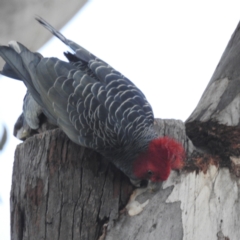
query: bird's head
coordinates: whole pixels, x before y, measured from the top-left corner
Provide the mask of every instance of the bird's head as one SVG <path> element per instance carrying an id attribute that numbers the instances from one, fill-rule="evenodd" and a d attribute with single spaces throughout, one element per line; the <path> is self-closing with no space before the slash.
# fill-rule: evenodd
<path id="1" fill-rule="evenodd" d="M 145 179 L 149 180 L 153 182 L 163 181 L 167 179 L 170 174 L 171 169 L 178 169 L 182 168 L 184 164 L 183 161 L 185 157 L 185 151 L 182 145 L 175 140 L 171 138 L 167 137 L 162 137 L 153 140 L 150 142 L 147 151 L 140 154 L 134 163 L 133 170 L 135 176 L 139 179 Z"/>

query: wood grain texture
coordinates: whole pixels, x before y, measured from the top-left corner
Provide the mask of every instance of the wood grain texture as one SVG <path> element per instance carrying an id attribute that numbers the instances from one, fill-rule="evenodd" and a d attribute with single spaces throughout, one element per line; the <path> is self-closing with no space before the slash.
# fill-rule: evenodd
<path id="1" fill-rule="evenodd" d="M 240 222 L 239 216 L 240 212 L 240 203 L 239 199 L 240 195 L 240 179 L 236 177 L 226 168 L 220 168 L 213 165 L 207 169 L 206 173 L 200 172 L 183 173 L 179 175 L 173 174 L 170 177 L 167 181 L 163 183 L 163 190 L 173 186 L 173 190 L 166 200 L 167 204 L 180 202 L 182 226 L 183 226 L 183 240 L 200 240 L 204 239 L 221 240 L 236 240 L 240 238 L 240 230 L 239 226 Z"/>
<path id="2" fill-rule="evenodd" d="M 124 209 L 133 188 L 126 177 L 117 169 L 104 161 L 99 155 L 90 150 L 81 147 L 73 143 L 59 130 L 50 131 L 33 137 L 18 146 L 15 158 L 11 196 L 11 229 L 12 239 L 43 239 L 70 239 L 111 240 L 115 239 L 122 240 L 146 240 L 164 239 L 173 240 L 182 239 L 186 240 L 215 239 L 239 239 L 240 233 L 238 228 L 240 207 L 239 202 L 239 179 L 232 174 L 229 169 L 220 167 L 217 159 L 207 162 L 205 161 L 213 158 L 204 153 L 200 153 L 186 136 L 184 123 L 176 120 L 165 120 L 155 119 L 155 128 L 159 135 L 168 135 L 177 139 L 183 143 L 188 154 L 185 168 L 181 171 L 173 171 L 167 181 L 156 185 L 154 191 L 147 191 L 136 199 L 141 203 L 149 199 L 149 203 L 139 215 L 130 217 Z M 233 160 L 239 162 L 237 158 Z"/>
<path id="3" fill-rule="evenodd" d="M 11 239 L 97 239 L 101 232 L 102 225 L 107 221 L 112 221 L 118 217 L 118 211 L 126 204 L 132 189 L 128 179 L 119 171 L 114 167 L 108 164 L 102 163 L 100 156 L 92 151 L 79 146 L 73 143 L 59 130 L 53 130 L 40 135 L 36 135 L 18 146 L 15 156 L 11 195 Z"/>
<path id="4" fill-rule="evenodd" d="M 101 236 L 104 223 L 109 225 L 107 235 L 109 239 L 126 239 L 126 233 L 130 239 L 139 239 L 139 234 L 144 236 L 148 235 L 153 237 L 161 231 L 174 238 L 182 232 L 180 203 L 169 204 L 164 203 L 173 188 L 159 192 L 160 185 L 157 192 L 144 194 L 138 199 L 151 198 L 150 203 L 144 214 L 131 218 L 123 210 L 133 189 L 128 179 L 112 165 L 107 163 L 97 154 L 73 143 L 59 130 L 53 130 L 30 138 L 17 147 L 14 164 L 11 197 L 11 229 L 12 239 L 31 239 L 35 235 L 34 239 L 97 239 Z M 185 133 L 183 122 L 171 120 L 156 120 L 156 129 L 160 135 L 167 133 L 171 136 L 178 138 L 187 148 L 188 142 Z M 138 227 L 146 225 L 146 219 L 151 219 L 147 227 L 153 229 L 142 235 L 146 229 L 142 227 L 141 234 Z M 166 218 L 175 219 L 179 223 L 167 227 Z M 121 235 L 122 229 L 128 229 L 131 225 L 131 231 L 126 231 Z M 171 228 L 175 229 L 173 234 Z"/>

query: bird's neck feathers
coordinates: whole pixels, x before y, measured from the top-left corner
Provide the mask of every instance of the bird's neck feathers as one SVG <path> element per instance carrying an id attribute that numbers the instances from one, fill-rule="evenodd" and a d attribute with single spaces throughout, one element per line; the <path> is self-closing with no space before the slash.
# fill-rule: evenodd
<path id="1" fill-rule="evenodd" d="M 149 144 L 147 151 L 143 152 L 139 155 L 134 163 L 133 170 L 134 174 L 137 178 L 144 179 L 148 179 L 154 182 L 163 181 L 167 179 L 170 173 L 171 169 L 179 169 L 183 167 L 183 161 L 185 157 L 185 152 L 183 146 L 175 140 L 171 138 L 167 137 L 160 137 L 162 138 L 157 138 L 151 141 Z"/>

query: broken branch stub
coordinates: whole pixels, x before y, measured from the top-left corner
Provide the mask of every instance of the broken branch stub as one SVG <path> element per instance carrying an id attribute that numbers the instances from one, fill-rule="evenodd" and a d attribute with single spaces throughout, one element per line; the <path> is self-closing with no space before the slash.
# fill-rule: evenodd
<path id="1" fill-rule="evenodd" d="M 240 86 L 240 23 L 239 23 L 228 44 L 213 75 L 200 100 L 196 108 L 187 120 L 186 123 L 186 133 L 192 141 L 194 145 L 211 154 L 217 155 L 221 158 L 220 165 L 225 166 L 230 166 L 233 164 L 229 157 L 236 157 L 240 156 Z"/>

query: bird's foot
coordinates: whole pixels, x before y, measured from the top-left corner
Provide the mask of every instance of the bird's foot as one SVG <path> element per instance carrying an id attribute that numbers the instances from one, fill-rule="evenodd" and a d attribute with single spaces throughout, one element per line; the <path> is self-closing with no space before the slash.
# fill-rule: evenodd
<path id="1" fill-rule="evenodd" d="M 97 239 L 100 240 L 104 240 L 106 236 L 108 224 L 106 223 L 105 223 L 102 228 L 102 235 Z"/>

